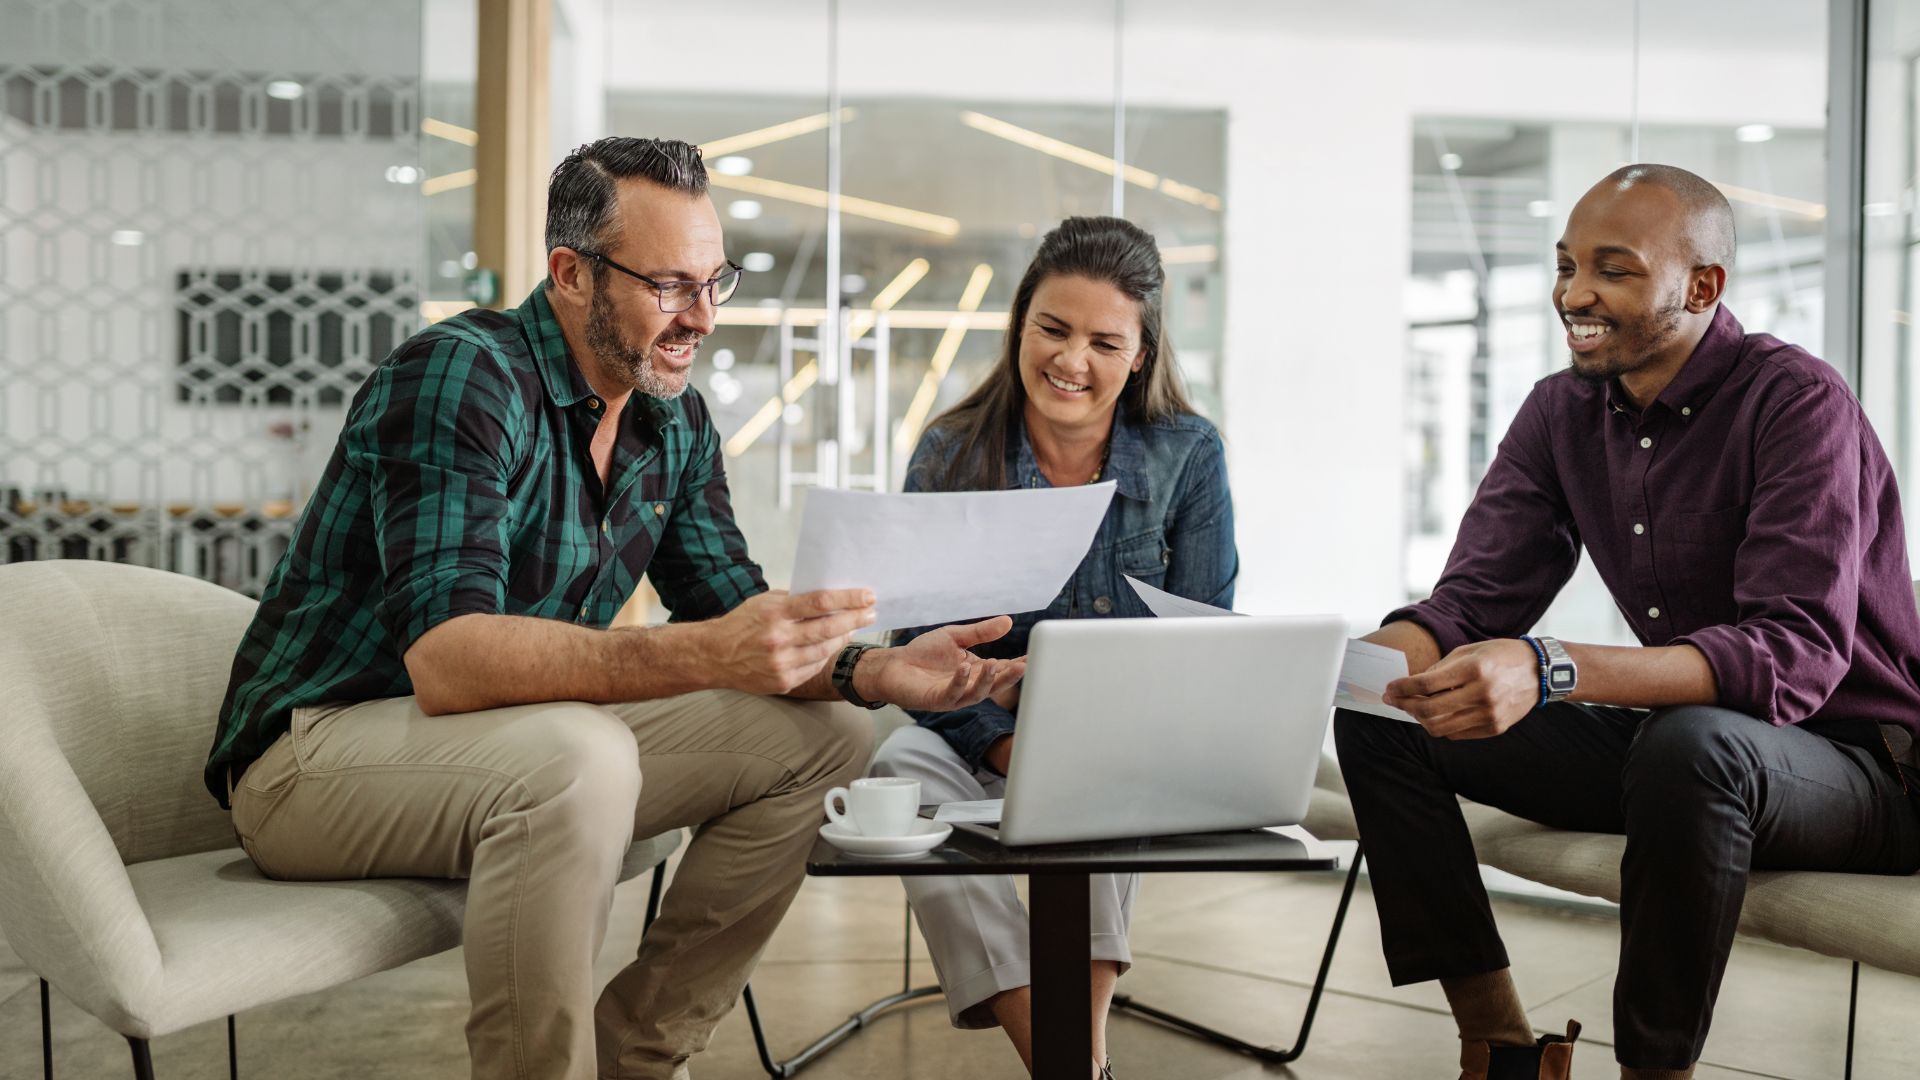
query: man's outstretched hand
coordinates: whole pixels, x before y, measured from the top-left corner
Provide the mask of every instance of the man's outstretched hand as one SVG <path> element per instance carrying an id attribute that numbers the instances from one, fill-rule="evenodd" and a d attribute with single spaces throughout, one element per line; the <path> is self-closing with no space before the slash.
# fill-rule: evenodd
<path id="1" fill-rule="evenodd" d="M 855 691 L 865 700 L 886 702 L 908 708 L 933 711 L 957 709 L 977 703 L 1014 685 L 1025 673 L 1026 659 L 1002 660 L 982 659 L 969 651 L 972 647 L 1003 637 L 1012 627 L 1012 619 L 1004 615 L 975 623 L 949 626 L 926 632 L 902 647 L 872 650 L 863 656 L 855 674 Z"/>

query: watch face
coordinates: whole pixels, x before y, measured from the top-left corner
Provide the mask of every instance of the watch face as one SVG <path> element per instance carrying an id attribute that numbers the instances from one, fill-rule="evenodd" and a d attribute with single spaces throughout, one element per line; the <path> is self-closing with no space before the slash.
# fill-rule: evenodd
<path id="1" fill-rule="evenodd" d="M 1569 668 L 1556 666 L 1549 671 L 1550 686 L 1555 690 L 1571 690 L 1575 684 L 1575 672 Z"/>

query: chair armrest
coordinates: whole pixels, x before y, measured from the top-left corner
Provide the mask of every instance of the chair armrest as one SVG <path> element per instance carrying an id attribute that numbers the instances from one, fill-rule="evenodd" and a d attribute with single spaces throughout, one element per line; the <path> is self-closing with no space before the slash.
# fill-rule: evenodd
<path id="1" fill-rule="evenodd" d="M 31 692 L 11 702 L 0 722 L 0 929 L 21 960 L 78 1004 L 113 1027 L 131 1022 L 125 1003 L 153 998 L 160 989 L 164 974 L 158 945 L 110 834 L 39 711 L 41 704 Z"/>

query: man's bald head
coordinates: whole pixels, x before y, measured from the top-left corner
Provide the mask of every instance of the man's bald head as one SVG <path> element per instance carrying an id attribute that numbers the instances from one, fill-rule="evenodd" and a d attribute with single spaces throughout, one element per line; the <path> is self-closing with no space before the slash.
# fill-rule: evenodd
<path id="1" fill-rule="evenodd" d="M 1638 189 L 1655 188 L 1670 194 L 1678 204 L 1680 220 L 1677 224 L 1686 240 L 1686 252 L 1695 267 L 1714 265 L 1731 268 L 1736 254 L 1736 236 L 1733 212 L 1725 195 L 1709 181 L 1687 170 L 1664 164 L 1634 164 L 1620 167 L 1593 187 L 1582 201 L 1609 194 L 1621 197 Z"/>

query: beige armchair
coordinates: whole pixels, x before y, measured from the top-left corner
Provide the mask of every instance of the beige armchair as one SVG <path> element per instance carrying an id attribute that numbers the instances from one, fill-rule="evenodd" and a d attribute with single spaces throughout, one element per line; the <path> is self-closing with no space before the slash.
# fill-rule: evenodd
<path id="1" fill-rule="evenodd" d="M 339 985 L 459 945 L 465 882 L 405 879 L 310 883 L 275 882 L 261 876 L 238 846 L 226 815 L 208 795 L 200 778 L 234 653 L 255 605 L 246 597 L 194 579 L 144 568 L 83 560 L 0 565 L 0 867 L 0 935 L 32 972 L 130 1041 L 136 1077 L 152 1078 L 147 1040 L 262 1004 Z M 679 841 L 677 833 L 635 843 L 622 872 L 624 881 L 663 862 Z"/>

